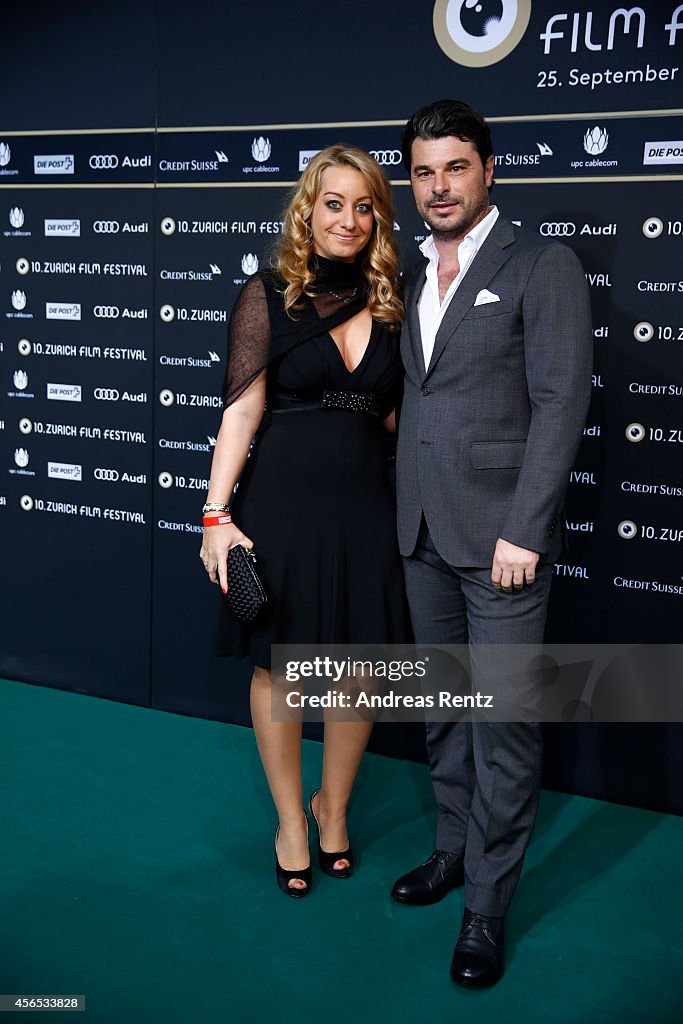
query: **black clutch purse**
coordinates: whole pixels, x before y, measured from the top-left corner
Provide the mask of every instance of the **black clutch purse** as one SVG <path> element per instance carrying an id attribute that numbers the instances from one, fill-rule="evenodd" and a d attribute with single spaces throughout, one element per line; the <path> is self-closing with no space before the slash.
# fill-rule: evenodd
<path id="1" fill-rule="evenodd" d="M 233 615 L 243 624 L 251 624 L 267 601 L 267 596 L 256 570 L 256 557 L 252 552 L 239 544 L 230 549 L 227 562 L 228 582 L 228 590 L 225 600 Z"/>

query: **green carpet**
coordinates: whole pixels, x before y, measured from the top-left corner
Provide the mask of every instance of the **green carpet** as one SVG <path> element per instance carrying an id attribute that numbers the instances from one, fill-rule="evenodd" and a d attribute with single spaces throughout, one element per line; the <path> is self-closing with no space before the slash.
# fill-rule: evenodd
<path id="1" fill-rule="evenodd" d="M 92 1024 L 235 1024 L 277 1021 L 325 1024 L 364 1024 L 379 1018 L 402 1024 L 449 1021 L 541 1024 L 678 1024 L 683 1020 L 682 941 L 679 916 L 683 891 L 683 819 L 546 792 L 518 891 L 508 918 L 508 971 L 499 986 L 484 992 L 465 992 L 450 983 L 448 967 L 462 911 L 461 889 L 435 907 L 405 908 L 388 899 L 391 882 L 432 850 L 433 806 L 426 767 L 367 754 L 361 770 L 349 820 L 359 865 L 353 880 L 337 881 L 315 872 L 313 892 L 303 901 L 288 900 L 275 886 L 272 844 L 275 820 L 250 730 L 9 681 L 0 681 L 0 993 L 86 994 L 86 1013 L 62 1012 L 57 1019 Z M 307 741 L 303 753 L 306 793 L 319 783 L 320 745 Z M 1 1018 L 44 1022 L 47 1014 L 30 1011 Z"/>

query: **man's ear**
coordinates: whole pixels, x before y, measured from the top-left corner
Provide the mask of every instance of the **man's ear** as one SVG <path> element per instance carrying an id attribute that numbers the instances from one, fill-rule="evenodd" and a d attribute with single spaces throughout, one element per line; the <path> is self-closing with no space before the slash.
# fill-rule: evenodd
<path id="1" fill-rule="evenodd" d="M 493 184 L 494 164 L 494 156 L 490 155 L 487 159 L 484 169 L 485 173 L 485 181 L 487 188 L 491 188 Z"/>

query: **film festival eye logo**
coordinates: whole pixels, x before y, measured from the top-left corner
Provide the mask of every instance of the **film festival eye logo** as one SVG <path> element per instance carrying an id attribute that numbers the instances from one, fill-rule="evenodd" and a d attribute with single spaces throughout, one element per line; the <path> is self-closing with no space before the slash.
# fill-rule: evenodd
<path id="1" fill-rule="evenodd" d="M 20 290 L 16 290 L 12 292 L 11 300 L 14 310 L 20 311 L 25 308 L 27 300 L 24 292 Z"/>
<path id="2" fill-rule="evenodd" d="M 648 343 L 654 336 L 654 326 L 649 322 L 645 321 L 641 321 L 633 328 L 633 336 L 636 341 L 643 344 Z"/>
<path id="3" fill-rule="evenodd" d="M 662 234 L 664 227 L 663 221 L 659 218 L 654 216 L 646 219 L 642 226 L 642 233 L 647 238 L 657 238 Z"/>
<path id="4" fill-rule="evenodd" d="M 507 57 L 523 38 L 529 23 L 531 11 L 531 0 L 436 0 L 433 15 L 433 26 L 436 39 L 443 52 L 454 62 L 467 67 L 485 67 L 496 63 Z"/>
<path id="5" fill-rule="evenodd" d="M 596 125 L 585 133 L 583 142 L 585 151 L 590 155 L 595 156 L 601 155 L 607 149 L 609 138 L 607 130 Z"/>
<path id="6" fill-rule="evenodd" d="M 25 219 L 23 210 L 17 207 L 10 209 L 9 218 L 10 223 L 13 228 L 18 229 L 22 227 Z"/>
<path id="7" fill-rule="evenodd" d="M 243 255 L 241 262 L 242 271 L 245 275 L 250 276 L 257 272 L 259 268 L 259 261 L 257 255 L 250 253 L 248 253 Z"/>
<path id="8" fill-rule="evenodd" d="M 10 161 L 11 155 L 11 151 L 9 146 L 4 143 L 0 143 L 0 167 L 5 167 Z"/>
<path id="9" fill-rule="evenodd" d="M 259 163 L 264 163 L 269 159 L 272 149 L 269 139 L 262 136 L 257 137 L 259 138 L 254 138 L 251 148 L 252 157 Z"/>

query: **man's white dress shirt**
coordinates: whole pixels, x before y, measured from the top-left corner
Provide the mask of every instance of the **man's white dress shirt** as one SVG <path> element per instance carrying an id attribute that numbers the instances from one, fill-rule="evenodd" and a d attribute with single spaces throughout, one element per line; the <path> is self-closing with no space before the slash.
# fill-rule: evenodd
<path id="1" fill-rule="evenodd" d="M 419 248 L 422 253 L 429 261 L 426 273 L 426 280 L 418 304 L 418 308 L 425 368 L 427 369 L 433 353 L 436 335 L 453 296 L 464 278 L 475 256 L 494 225 L 499 215 L 497 207 L 493 206 L 486 215 L 464 238 L 458 248 L 459 272 L 450 285 L 442 303 L 439 299 L 438 276 L 439 255 L 433 236 L 429 235 Z"/>

